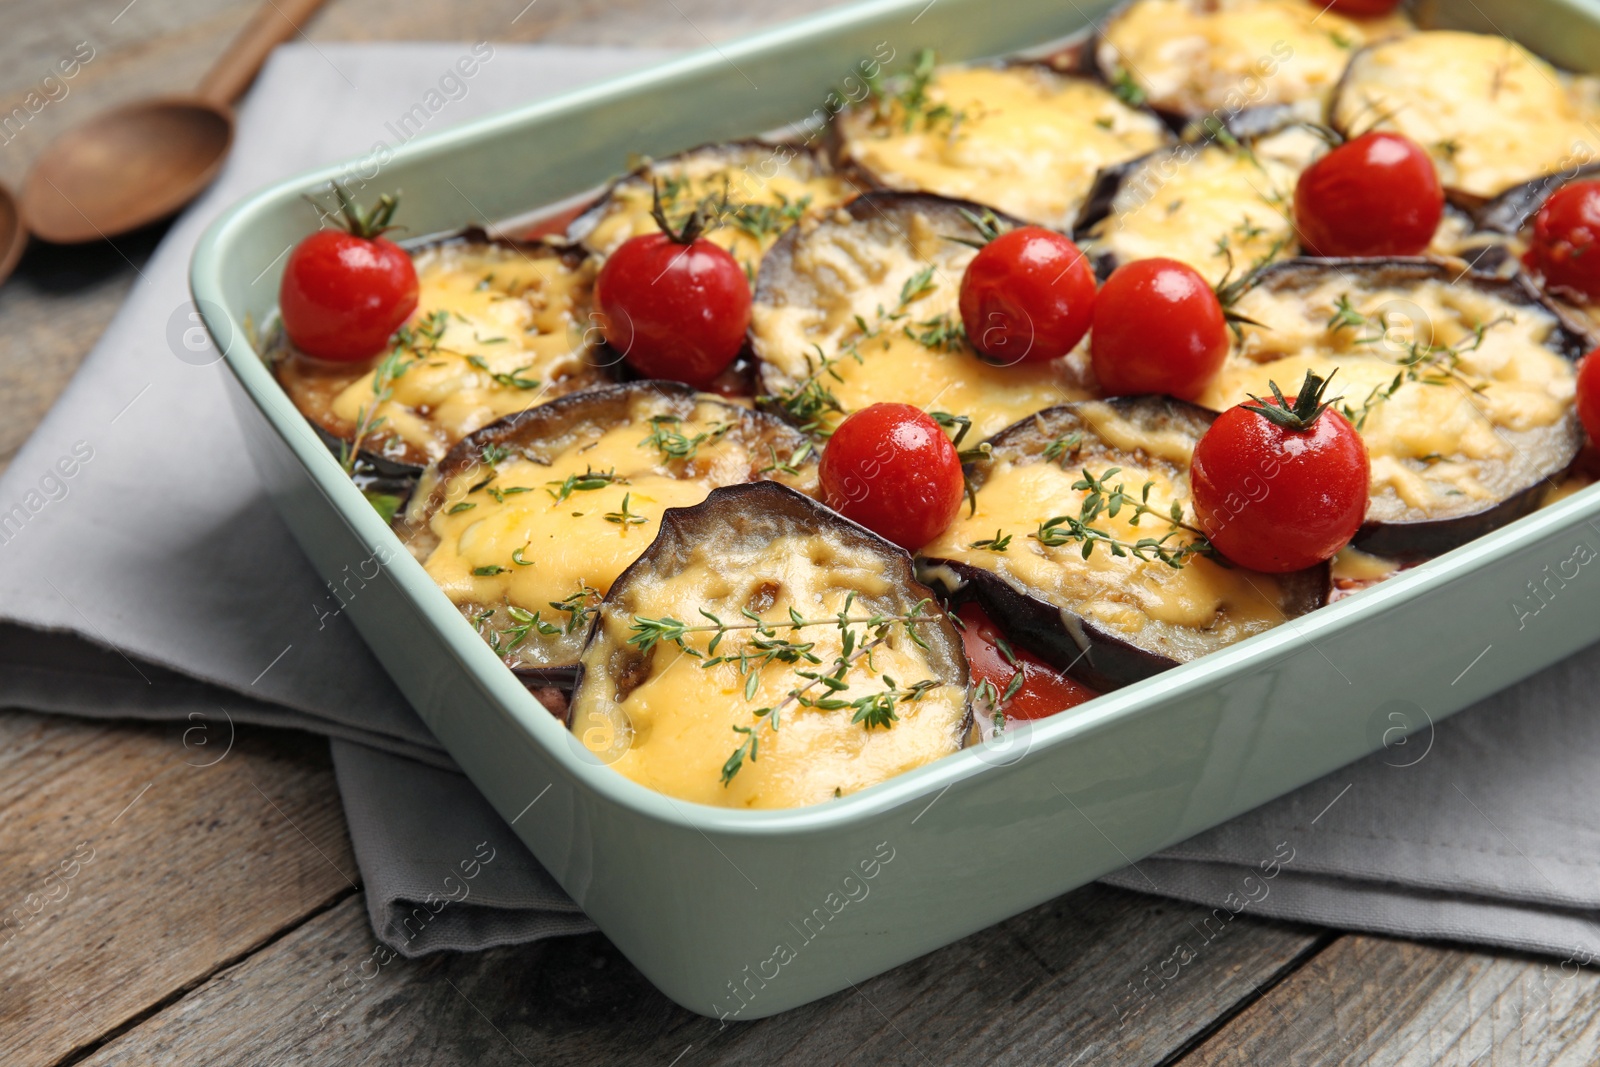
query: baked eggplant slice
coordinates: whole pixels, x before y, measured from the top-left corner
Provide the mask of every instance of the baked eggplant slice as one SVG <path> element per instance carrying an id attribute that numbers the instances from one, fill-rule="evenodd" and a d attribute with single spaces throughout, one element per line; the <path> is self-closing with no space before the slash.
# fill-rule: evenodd
<path id="1" fill-rule="evenodd" d="M 1372 461 L 1371 503 L 1356 546 L 1383 557 L 1414 558 L 1444 552 L 1535 509 L 1545 485 L 1572 464 L 1583 438 L 1574 410 L 1575 363 L 1593 344 L 1577 324 L 1542 298 L 1524 278 L 1498 279 L 1423 259 L 1305 260 L 1277 263 L 1260 273 L 1258 286 L 1238 301 L 1235 309 L 1261 326 L 1243 325 L 1243 340 L 1199 403 L 1217 410 L 1267 392 L 1269 380 L 1290 391 L 1312 370 L 1325 377 L 1338 370 L 1331 391 L 1342 395 L 1342 408 L 1360 430 Z"/>
<path id="2" fill-rule="evenodd" d="M 1600 163 L 1583 162 L 1589 157 L 1574 160 L 1561 172 L 1546 175 L 1510 188 L 1481 206 L 1472 214 L 1478 230 L 1500 235 L 1513 236 L 1521 234 L 1550 196 L 1569 181 L 1600 179 Z"/>
<path id="3" fill-rule="evenodd" d="M 956 602 L 974 600 L 1019 645 L 1100 692 L 1127 685 L 1305 614 L 1326 602 L 1329 585 L 1327 566 L 1277 577 L 1248 571 L 1185 549 L 1202 542 L 1194 533 L 1170 523 L 1173 506 L 1192 524 L 1187 472 L 1194 445 L 1215 416 L 1209 411 L 1170 398 L 1150 396 L 1056 406 L 1013 425 L 990 440 L 991 455 L 970 469 L 976 504 L 918 556 L 918 577 Z M 1097 534 L 1076 535 L 1084 504 L 1093 491 L 1079 486 L 1087 473 L 1103 486 L 1104 509 L 1085 520 Z M 1155 512 L 1140 515 L 1132 504 L 1108 507 L 1118 485 Z M 1164 539 L 1159 546 L 1132 551 L 1140 541 Z M 1157 558 L 1162 552 L 1176 557 L 1174 566 Z"/>
<path id="4" fill-rule="evenodd" d="M 584 654 L 571 706 L 571 728 L 584 745 L 619 772 L 644 785 L 683 800 L 737 808 L 783 808 L 816 804 L 865 788 L 959 750 L 969 733 L 968 669 L 959 632 L 915 578 L 908 554 L 799 493 L 768 481 L 716 489 L 699 506 L 669 509 L 652 546 L 611 586 Z"/>
<path id="5" fill-rule="evenodd" d="M 778 419 L 674 383 L 634 382 L 577 393 L 510 416 L 463 439 L 439 463 L 427 468 L 396 528 L 411 552 L 502 658 L 527 681 L 542 684 L 570 682 L 594 607 L 616 578 L 651 542 L 667 508 L 698 504 L 714 487 L 771 477 L 814 492 L 815 462 L 809 441 Z"/>
<path id="6" fill-rule="evenodd" d="M 1172 139 L 1154 114 L 1128 106 L 1094 79 L 1061 74 L 1041 64 L 931 68 L 931 53 L 924 53 L 915 72 L 888 81 L 885 91 L 840 114 L 836 120 L 842 155 L 884 189 L 925 192 L 980 201 L 1019 218 L 1063 230 L 1072 224 L 1099 168 L 1150 152 Z"/>
<path id="7" fill-rule="evenodd" d="M 1294 125 L 1250 141 L 1197 141 L 1166 148 L 1101 172 L 1074 230 L 1074 237 L 1089 251 L 1102 278 L 1124 262 L 1158 256 L 1187 262 L 1215 286 L 1230 273 L 1294 253 L 1297 239 L 1288 210 L 1300 172 L 1327 148 L 1323 142 L 1304 125 Z"/>
<path id="8" fill-rule="evenodd" d="M 1331 124 L 1345 134 L 1388 128 L 1413 139 L 1428 152 L 1450 197 L 1472 209 L 1524 182 L 1568 170 L 1593 158 L 1591 123 L 1598 113 L 1589 92 L 1570 77 L 1505 37 L 1454 31 L 1430 31 L 1370 46 L 1353 57 L 1330 110 Z"/>
<path id="9" fill-rule="evenodd" d="M 331 363 L 300 355 L 280 336 L 270 356 L 274 373 L 296 406 L 335 448 L 346 447 L 360 437 L 360 448 L 385 473 L 416 473 L 467 435 L 505 415 L 607 380 L 589 313 L 595 268 L 581 256 L 540 244 L 518 245 L 473 233 L 416 249 L 412 254 L 419 281 L 419 303 L 392 353 L 361 364 Z"/>
<path id="10" fill-rule="evenodd" d="M 1107 19 L 1092 52 L 1100 73 L 1127 98 L 1146 103 L 1179 125 L 1211 115 L 1227 119 L 1260 108 L 1290 107 L 1300 120 L 1322 122 L 1326 105 L 1355 48 L 1412 30 L 1411 22 L 1402 16 L 1357 20 L 1330 10 L 1327 3 L 1308 0 L 1133 0 Z"/>
<path id="11" fill-rule="evenodd" d="M 821 212 L 859 192 L 847 177 L 835 173 L 824 156 L 809 147 L 791 144 L 744 141 L 706 145 L 666 159 L 647 162 L 612 184 L 600 198 L 569 225 L 567 237 L 599 257 L 607 256 L 629 238 L 659 230 L 652 214 L 655 185 L 660 187 L 665 215 L 676 226 L 701 204 L 713 209 L 716 220 L 705 236 L 731 251 L 753 277 L 761 257 L 782 232 L 808 212 Z"/>
<path id="12" fill-rule="evenodd" d="M 1054 361 L 1001 366 L 982 361 L 966 343 L 958 307 L 960 279 L 975 250 L 960 240 L 978 236 L 971 220 L 990 210 L 978 204 L 923 194 L 881 192 L 866 194 L 825 217 L 805 220 L 777 242 L 764 260 L 754 293 L 751 333 L 761 388 L 768 402 L 802 425 L 827 430 L 850 412 L 879 401 L 898 401 L 969 417 L 974 434 L 987 435 L 1042 407 L 1091 395 L 1085 383 L 1087 362 L 1080 351 Z"/>

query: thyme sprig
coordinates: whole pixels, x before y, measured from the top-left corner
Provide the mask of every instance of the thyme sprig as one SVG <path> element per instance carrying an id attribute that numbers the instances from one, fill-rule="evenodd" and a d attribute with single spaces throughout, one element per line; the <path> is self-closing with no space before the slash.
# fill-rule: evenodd
<path id="1" fill-rule="evenodd" d="M 968 547 L 975 549 L 985 549 L 997 553 L 1007 552 L 1014 535 L 1003 533 L 1002 529 L 997 529 L 994 537 L 971 542 Z"/>
<path id="2" fill-rule="evenodd" d="M 1385 311 L 1370 316 L 1356 308 L 1348 294 L 1341 294 L 1335 301 L 1334 312 L 1326 324 L 1328 332 L 1335 335 L 1346 329 L 1368 331 L 1353 339 L 1352 344 L 1360 346 L 1399 344 L 1403 354 L 1395 359 L 1379 356 L 1399 368 L 1394 378 L 1387 383 L 1374 386 L 1358 408 L 1345 403 L 1340 409 L 1358 430 L 1362 429 L 1374 409 L 1393 397 L 1406 382 L 1437 386 L 1455 383 L 1474 393 L 1481 393 L 1489 383 L 1471 377 L 1460 369 L 1461 357 L 1482 347 L 1488 330 L 1512 320 L 1507 316 L 1476 324 L 1466 336 L 1450 346 L 1416 339 L 1399 343 L 1390 336 L 1393 328 Z"/>
<path id="3" fill-rule="evenodd" d="M 1124 68 L 1119 68 L 1112 80 L 1111 89 L 1121 102 L 1131 108 L 1142 108 L 1148 100 L 1148 94 L 1138 83 L 1130 71 Z"/>
<path id="4" fill-rule="evenodd" d="M 808 195 L 791 202 L 783 193 L 776 193 L 777 204 L 745 203 L 734 206 L 728 214 L 727 219 L 733 226 L 760 242 L 778 236 L 801 219 L 812 204 L 813 197 Z"/>
<path id="5" fill-rule="evenodd" d="M 1144 561 L 1160 561 L 1175 569 L 1180 568 L 1196 555 L 1214 555 L 1215 551 L 1203 531 L 1183 520 L 1183 507 L 1175 500 L 1166 511 L 1148 503 L 1155 481 L 1146 481 L 1137 495 L 1128 492 L 1123 482 L 1113 485 L 1109 482 L 1122 468 L 1111 467 L 1097 477 L 1085 468 L 1080 479 L 1071 488 L 1085 493 L 1078 516 L 1064 515 L 1044 520 L 1030 537 L 1048 547 L 1079 543 L 1083 559 L 1089 559 L 1097 545 L 1105 545 L 1115 558 L 1132 556 Z M 1115 519 L 1125 509 L 1131 510 L 1128 525 L 1137 526 L 1140 519 L 1148 515 L 1156 517 L 1168 525 L 1167 532 L 1159 537 L 1147 537 L 1129 541 L 1094 525 L 1101 515 Z M 1190 535 L 1191 540 L 1181 540 L 1184 534 Z"/>
<path id="6" fill-rule="evenodd" d="M 614 467 L 603 471 L 595 471 L 591 468 L 586 468 L 584 475 L 570 474 L 563 480 L 550 480 L 546 486 L 556 486 L 556 489 L 546 489 L 556 503 L 564 502 L 574 491 L 591 491 L 600 489 L 610 485 L 625 485 L 630 484 L 626 478 L 617 476 Z"/>
<path id="7" fill-rule="evenodd" d="M 1081 448 L 1085 438 L 1083 431 L 1073 431 L 1051 441 L 1044 450 L 1043 457 L 1046 461 L 1059 460 L 1064 467 L 1069 458 L 1075 457 Z"/>
<path id="8" fill-rule="evenodd" d="M 820 432 L 824 425 L 824 418 L 829 413 L 845 414 L 845 409 L 824 380 L 825 376 L 843 384 L 843 379 L 834 368 L 839 361 L 837 357 L 826 356 L 819 345 L 813 345 L 817 353 L 817 362 L 813 363 L 810 354 L 806 355 L 807 376 L 795 384 L 772 395 L 759 397 L 760 401 L 777 405 L 805 432 Z"/>
<path id="9" fill-rule="evenodd" d="M 646 524 L 648 520 L 646 516 L 630 511 L 631 494 L 625 493 L 620 510 L 606 513 L 603 517 L 605 521 L 621 526 L 624 534 L 629 526 Z"/>
<path id="10" fill-rule="evenodd" d="M 740 610 L 744 621 L 727 621 L 702 606 L 697 612 L 708 622 L 692 623 L 669 617 L 633 617 L 627 642 L 644 654 L 662 644 L 672 644 L 707 668 L 729 664 L 744 678 L 744 699 L 755 700 L 763 669 L 774 663 L 789 665 L 800 682 L 777 704 L 751 710 L 756 723 L 732 728 L 744 738 L 721 769 L 725 788 L 748 760 L 755 763 L 759 750 L 759 731 L 763 720 L 774 733 L 779 729 L 782 713 L 792 705 L 826 711 L 852 710 L 852 722 L 868 729 L 887 728 L 899 719 L 897 709 L 903 702 L 914 702 L 941 683 L 930 678 L 903 689 L 889 674 L 879 675 L 884 688 L 849 700 L 839 695 L 850 689 L 848 674 L 862 660 L 871 668 L 871 652 L 901 629 L 917 647 L 929 647 L 915 627 L 934 618 L 926 613 L 931 601 L 920 601 L 904 614 L 852 615 L 856 594 L 851 592 L 836 615 L 809 619 L 790 607 L 787 621 L 768 621 L 747 607 Z M 816 642 L 796 639 L 803 629 L 822 626 L 835 627 L 840 631 L 840 651 L 828 670 L 822 670 L 823 658 L 816 652 Z M 711 634 L 703 652 L 689 640 L 696 634 Z M 737 632 L 751 633 L 743 641 L 731 637 Z"/>
<path id="11" fill-rule="evenodd" d="M 846 409 L 832 391 L 825 378 L 843 384 L 844 379 L 835 368 L 846 354 L 860 365 L 866 362 L 858 347 L 861 341 L 880 337 L 886 325 L 906 318 L 908 305 L 937 288 L 934 266 L 930 264 L 913 273 L 902 285 L 896 310 L 890 313 L 879 304 L 875 322 L 870 324 L 859 314 L 853 319 L 857 334 L 839 345 L 841 355 L 829 356 L 819 344 L 813 343 L 816 359 L 809 354 L 804 355 L 808 374 L 798 382 L 773 394 L 758 396 L 758 403 L 776 405 L 803 431 L 825 437 L 829 435 L 824 420 L 829 413 L 847 414 Z M 938 320 L 931 320 L 921 325 L 929 327 Z"/>
<path id="12" fill-rule="evenodd" d="M 473 367 L 488 374 L 494 383 L 504 387 L 522 389 L 537 389 L 543 383 L 538 379 L 521 377 L 524 372 L 532 369 L 532 364 L 525 365 L 508 372 L 494 372 L 480 355 L 467 355 L 467 361 Z"/>
<path id="13" fill-rule="evenodd" d="M 371 386 L 371 398 L 359 407 L 352 438 L 341 445 L 340 463 L 347 474 L 353 472 L 363 444 L 373 433 L 387 424 L 387 417 L 378 414 L 378 409 L 392 398 L 394 385 L 410 367 L 436 352 L 447 321 L 444 311 L 435 311 L 413 326 L 406 326 L 397 331 L 389 350 L 374 368 Z"/>
<path id="14" fill-rule="evenodd" d="M 733 428 L 733 424 L 719 422 L 691 437 L 681 431 L 682 420 L 678 415 L 662 414 L 650 417 L 652 429 L 651 434 L 637 444 L 642 448 L 654 448 L 659 450 L 666 461 L 687 461 L 693 459 L 701 445 L 718 440 Z"/>
<path id="15" fill-rule="evenodd" d="M 593 614 L 601 595 L 597 590 L 583 583 L 579 590 L 562 600 L 549 602 L 549 607 L 569 617 L 563 625 L 543 620 L 541 611 L 529 611 L 517 605 L 506 604 L 507 613 L 513 621 L 513 625 L 491 632 L 488 639 L 492 649 L 498 656 L 508 653 L 523 643 L 532 631 L 544 636 L 572 635 L 584 627 Z M 480 625 L 494 615 L 493 608 L 478 615 Z"/>

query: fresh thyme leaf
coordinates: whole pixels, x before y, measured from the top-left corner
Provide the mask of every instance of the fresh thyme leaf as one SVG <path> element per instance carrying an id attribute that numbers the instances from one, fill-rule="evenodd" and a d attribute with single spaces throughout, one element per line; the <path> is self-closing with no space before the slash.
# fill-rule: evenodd
<path id="1" fill-rule="evenodd" d="M 613 484 L 628 485 L 628 479 L 616 476 L 615 468 L 597 472 L 588 467 L 583 475 L 571 474 L 564 480 L 551 480 L 545 484 L 558 487 L 558 489 L 545 489 L 557 503 L 564 501 L 575 491 L 594 491 Z"/>
<path id="2" fill-rule="evenodd" d="M 819 363 L 813 364 L 810 355 L 806 356 L 808 376 L 796 384 L 773 395 L 758 397 L 759 402 L 777 404 L 803 431 L 814 432 L 819 431 L 824 416 L 830 412 L 844 414 L 846 410 L 823 381 L 823 375 L 828 375 L 838 382 L 843 380 L 833 368 L 837 360 L 824 354 L 816 345 Z"/>
<path id="3" fill-rule="evenodd" d="M 1073 488 L 1085 493 L 1078 516 L 1056 516 L 1042 522 L 1030 537 L 1048 547 L 1076 544 L 1081 546 L 1081 557 L 1089 559 L 1096 545 L 1103 545 L 1117 558 L 1132 556 L 1144 561 L 1160 561 L 1175 569 L 1183 567 L 1194 555 L 1213 555 L 1214 550 L 1202 530 L 1182 521 L 1182 509 L 1174 502 L 1170 510 L 1164 511 L 1147 503 L 1155 482 L 1147 481 L 1137 496 L 1130 494 L 1121 482 L 1113 486 L 1108 482 L 1121 468 L 1111 467 L 1097 477 L 1085 469 Z M 1167 532 L 1160 537 L 1145 537 L 1131 543 L 1093 524 L 1103 514 L 1114 519 L 1125 508 L 1133 511 L 1128 524 L 1138 526 L 1139 518 L 1153 514 L 1168 526 Z M 1190 534 L 1193 540 L 1181 540 L 1184 533 Z"/>
<path id="4" fill-rule="evenodd" d="M 1112 92 L 1126 105 L 1131 108 L 1139 108 L 1144 106 L 1148 98 L 1147 94 L 1143 88 L 1139 86 L 1130 71 L 1119 68 L 1111 84 Z"/>
<path id="5" fill-rule="evenodd" d="M 686 461 L 692 459 L 701 445 L 719 439 L 732 429 L 732 424 L 718 422 L 708 429 L 689 437 L 676 428 L 683 422 L 677 415 L 658 415 L 651 418 L 652 430 L 651 434 L 639 442 L 639 447 L 652 447 L 659 450 L 665 460 L 677 460 Z"/>
<path id="6" fill-rule="evenodd" d="M 1370 322 L 1368 317 L 1353 306 L 1349 294 L 1342 294 L 1336 299 L 1334 315 L 1328 320 L 1326 327 L 1330 333 L 1336 333 L 1345 328 L 1363 328 Z"/>
<path id="7" fill-rule="evenodd" d="M 603 517 L 606 521 L 623 527 L 624 532 L 629 525 L 640 525 L 645 523 L 649 520 L 644 516 L 631 512 L 629 507 L 631 494 L 625 494 L 620 510 L 606 513 Z"/>
<path id="8" fill-rule="evenodd" d="M 900 293 L 899 302 L 902 308 L 908 305 L 920 297 L 932 291 L 937 287 L 937 283 L 933 280 L 934 268 L 931 264 L 919 270 L 909 277 L 903 285 Z"/>
<path id="9" fill-rule="evenodd" d="M 776 193 L 777 204 L 748 203 L 737 206 L 728 216 L 731 224 L 755 239 L 762 242 L 779 235 L 802 218 L 814 199 L 809 194 L 791 203 L 783 193 Z"/>
<path id="10" fill-rule="evenodd" d="M 1012 540 L 1012 535 L 1003 533 L 998 528 L 993 538 L 970 542 L 969 547 L 975 549 L 986 549 L 998 553 L 1006 552 Z"/>
<path id="11" fill-rule="evenodd" d="M 958 317 L 946 312 L 927 320 L 905 326 L 904 331 L 907 336 L 928 348 L 940 351 L 956 351 L 963 347 L 966 341 L 965 327 Z"/>
<path id="12" fill-rule="evenodd" d="M 1084 434 L 1080 431 L 1074 431 L 1052 441 L 1044 450 L 1043 456 L 1047 461 L 1054 460 L 1061 460 L 1064 466 L 1068 458 L 1077 454 L 1084 440 Z"/>
<path id="13" fill-rule="evenodd" d="M 403 502 L 401 496 L 372 490 L 363 490 L 364 495 L 369 503 L 383 520 L 387 524 L 392 523 Z"/>
<path id="14" fill-rule="evenodd" d="M 498 565 L 487 565 L 475 567 L 472 572 L 474 576 L 492 576 L 507 572 L 508 568 L 502 567 Z"/>
<path id="15" fill-rule="evenodd" d="M 477 506 L 475 502 L 468 502 L 464 501 L 456 504 L 447 509 L 446 514 L 455 514 L 475 508 Z"/>
<path id="16" fill-rule="evenodd" d="M 496 466 L 510 456 L 510 450 L 500 445 L 491 443 L 483 446 L 480 453 L 483 462 L 491 467 Z"/>

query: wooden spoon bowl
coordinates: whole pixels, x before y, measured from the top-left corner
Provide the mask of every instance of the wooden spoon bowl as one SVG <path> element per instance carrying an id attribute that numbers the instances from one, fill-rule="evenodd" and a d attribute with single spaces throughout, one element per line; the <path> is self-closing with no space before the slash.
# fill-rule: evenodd
<path id="1" fill-rule="evenodd" d="M 91 241 L 126 232 L 172 214 L 199 193 L 214 177 L 232 144 L 234 124 L 231 109 L 194 98 L 179 97 L 144 101 L 103 113 L 51 143 L 29 173 L 21 195 L 21 207 L 33 232 L 44 240 L 67 244 Z"/>
<path id="2" fill-rule="evenodd" d="M 0 281 L 4 281 L 15 268 L 27 244 L 28 231 L 22 220 L 21 212 L 17 201 L 4 186 L 0 186 Z"/>
<path id="3" fill-rule="evenodd" d="M 51 143 L 35 162 L 22 190 L 20 205 L 29 230 L 48 242 L 74 244 L 111 238 L 172 215 L 204 189 L 220 169 L 234 138 L 232 104 L 250 84 L 273 47 L 295 34 L 325 0 L 266 0 L 204 77 L 194 94 L 139 101 L 97 116 Z"/>

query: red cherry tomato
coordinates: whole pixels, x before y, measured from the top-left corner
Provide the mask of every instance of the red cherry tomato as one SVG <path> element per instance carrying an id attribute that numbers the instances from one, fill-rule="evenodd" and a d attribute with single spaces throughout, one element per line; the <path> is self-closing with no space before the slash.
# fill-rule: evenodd
<path id="1" fill-rule="evenodd" d="M 380 235 L 394 211 L 394 201 L 386 197 L 375 210 L 363 214 L 345 198 L 345 218 L 350 230 L 324 229 L 304 238 L 291 251 L 280 286 L 279 307 L 286 333 L 295 347 L 309 356 L 348 363 L 370 358 L 384 349 L 391 335 L 415 309 L 418 299 L 418 281 L 412 261 L 406 252 Z"/>
<path id="2" fill-rule="evenodd" d="M 677 380 L 704 389 L 740 354 L 750 320 L 751 292 L 745 272 L 731 254 L 704 238 L 694 237 L 686 243 L 667 233 L 660 232 L 632 237 L 611 254 L 597 277 L 595 294 L 605 338 L 636 372 L 648 378 Z"/>
<path id="3" fill-rule="evenodd" d="M 1398 134 L 1371 131 L 1334 149 L 1307 168 L 1299 178 L 1294 199 L 1295 221 L 1306 253 L 1326 257 L 1359 256 L 1363 257 L 1416 255 L 1428 248 L 1443 213 L 1444 193 L 1433 162 L 1418 144 Z"/>
<path id="4" fill-rule="evenodd" d="M 819 475 L 825 502 L 846 517 L 911 551 L 933 540 L 954 520 L 964 497 L 962 465 L 953 444 L 934 420 L 913 405 L 879 402 L 849 416 L 836 428 L 821 457 Z"/>
<path id="5" fill-rule="evenodd" d="M 1222 367 L 1229 349 L 1228 327 L 1222 306 L 1209 284 L 1190 266 L 1171 259 L 1154 258 L 1130 262 L 1115 270 L 1101 290 L 1095 306 L 1090 344 L 1091 360 L 1098 383 L 1107 395 L 1161 393 L 1189 400 L 1199 395 Z"/>
<path id="6" fill-rule="evenodd" d="M 1286 409 L 1271 401 L 1240 404 L 1220 414 L 1195 447 L 1191 469 L 1191 489 L 1196 521 L 1215 547 L 1232 562 L 1257 571 L 1276 573 L 1300 570 L 1331 558 L 1354 536 L 1364 517 L 1369 495 L 1369 458 L 1359 434 L 1343 415 L 1320 404 L 1326 381 L 1309 377 L 1300 394 L 1309 398 L 1304 406 L 1289 396 Z"/>
<path id="7" fill-rule="evenodd" d="M 1395 11 L 1403 0 L 1333 0 L 1327 7 L 1340 14 L 1357 18 L 1385 16 Z"/>
<path id="8" fill-rule="evenodd" d="M 1579 367 L 1576 385 L 1576 405 L 1580 420 L 1586 431 L 1591 443 L 1600 444 L 1600 353 L 1600 348 L 1586 355 Z"/>
<path id="9" fill-rule="evenodd" d="M 1577 181 L 1563 186 L 1550 196 L 1535 215 L 1530 245 L 1523 259 L 1529 268 L 1543 277 L 1547 284 L 1572 291 L 1588 302 L 1600 301 L 1600 249 L 1593 248 L 1600 233 L 1600 181 Z"/>
<path id="10" fill-rule="evenodd" d="M 965 331 L 974 348 L 989 360 L 1007 365 L 1056 359 L 1073 350 L 1089 327 L 1095 298 L 1095 278 L 1086 257 L 1071 240 L 1061 234 L 1035 226 L 1024 226 L 1006 233 L 987 243 L 968 265 L 961 281 L 959 304 Z"/>
<path id="11" fill-rule="evenodd" d="M 977 604 L 969 603 L 958 608 L 957 615 L 965 625 L 962 635 L 974 685 L 987 680 L 1003 696 L 1019 671 L 1023 677 L 1022 685 L 1001 708 L 1007 719 L 1040 719 L 1079 705 L 1100 694 L 1076 680 L 1055 670 L 1030 652 L 1007 645 L 1000 630 Z"/>

